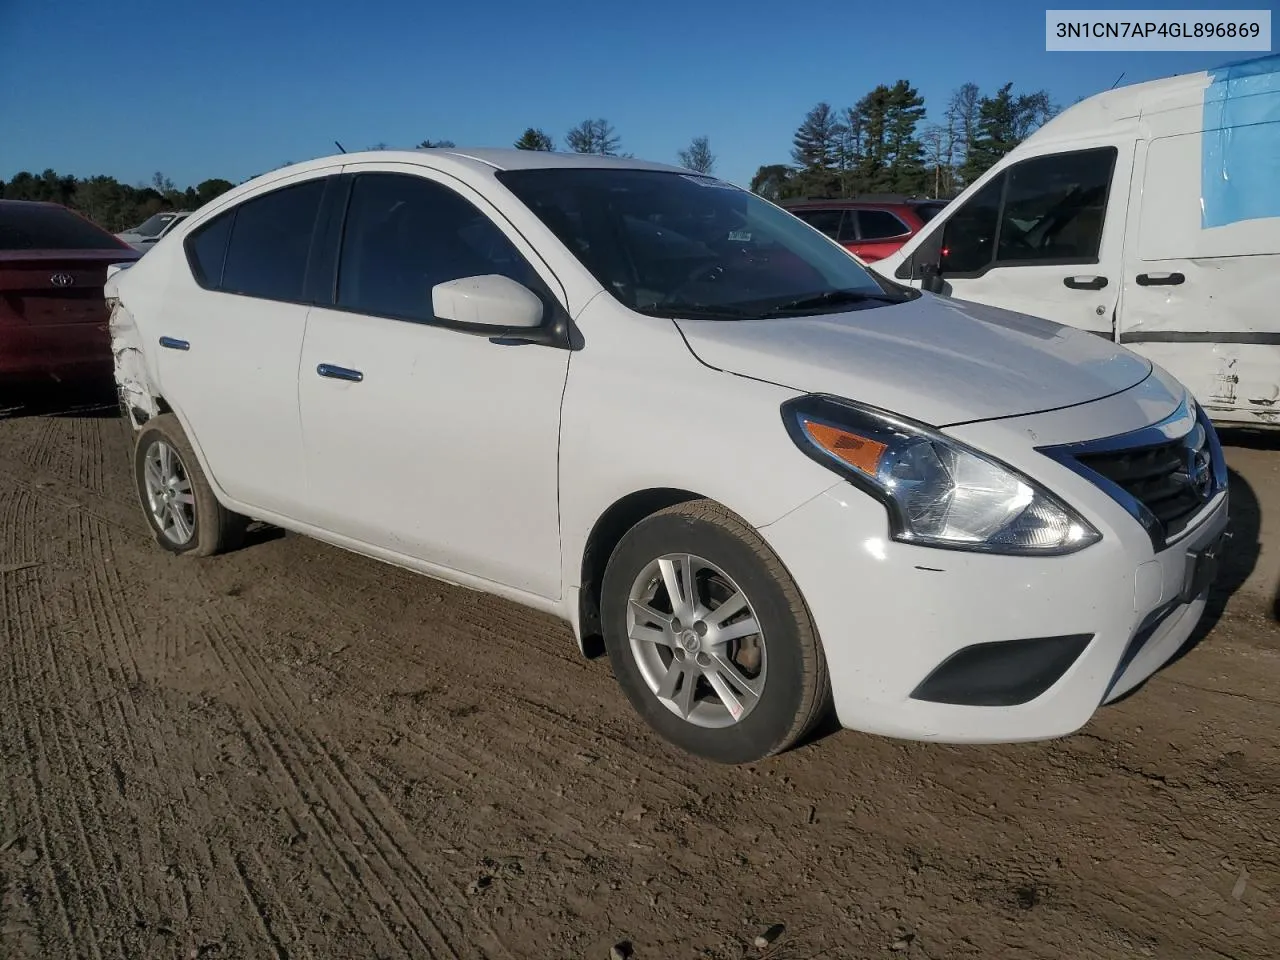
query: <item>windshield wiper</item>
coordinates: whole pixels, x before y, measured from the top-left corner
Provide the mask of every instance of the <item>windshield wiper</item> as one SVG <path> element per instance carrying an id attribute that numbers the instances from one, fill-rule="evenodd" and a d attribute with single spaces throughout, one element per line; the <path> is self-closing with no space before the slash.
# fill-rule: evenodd
<path id="1" fill-rule="evenodd" d="M 759 318 L 759 313 L 729 306 L 720 306 L 697 304 L 661 304 L 642 311 L 651 315 L 670 319 L 709 320 L 731 320 L 754 319 Z"/>
<path id="2" fill-rule="evenodd" d="M 775 315 L 808 310 L 820 307 L 845 303 L 852 304 L 874 302 L 893 304 L 904 302 L 904 298 L 886 293 L 838 289 L 833 289 L 766 308 L 760 312 L 764 315 Z"/>

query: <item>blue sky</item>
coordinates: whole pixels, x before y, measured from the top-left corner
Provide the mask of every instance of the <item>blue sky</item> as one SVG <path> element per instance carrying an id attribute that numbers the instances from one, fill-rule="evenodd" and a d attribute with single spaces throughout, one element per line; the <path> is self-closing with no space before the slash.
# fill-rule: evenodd
<path id="1" fill-rule="evenodd" d="M 419 0 L 228 0 L 200 5 L 178 0 L 67 0 L 51 5 L 33 0 L 0 0 L 0 177 L 48 167 L 81 176 L 102 173 L 135 183 L 161 170 L 181 186 L 215 176 L 237 181 L 284 164 L 335 152 L 334 138 L 353 151 L 379 142 L 406 147 L 426 138 L 448 138 L 462 145 L 508 145 L 529 125 L 542 127 L 558 139 L 584 117 L 606 117 L 616 126 L 624 151 L 666 162 L 695 135 L 709 135 L 719 175 L 744 185 L 760 164 L 788 161 L 792 134 L 807 110 L 821 99 L 843 108 L 877 84 L 906 78 L 918 88 L 936 117 L 954 87 L 971 80 L 988 93 L 1009 80 L 1019 89 L 1046 88 L 1061 105 L 1108 88 L 1123 71 L 1123 84 L 1200 69 L 1252 55 L 1225 53 L 1047 53 L 1044 49 L 1044 4 L 999 0 L 978 4 L 929 0 L 865 3 L 812 0 L 802 3 L 646 0 L 638 3 Z"/>

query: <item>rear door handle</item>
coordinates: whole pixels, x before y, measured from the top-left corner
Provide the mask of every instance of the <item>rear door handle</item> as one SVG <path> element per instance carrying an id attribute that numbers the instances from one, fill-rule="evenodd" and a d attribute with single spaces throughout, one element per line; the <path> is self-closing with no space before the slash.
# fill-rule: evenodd
<path id="1" fill-rule="evenodd" d="M 1072 289 L 1091 290 L 1100 290 L 1106 287 L 1108 283 L 1108 278 L 1101 276 L 1070 276 L 1063 279 L 1065 286 Z"/>
<path id="2" fill-rule="evenodd" d="M 160 345 L 165 348 L 183 351 L 188 351 L 190 347 L 189 341 L 165 336 L 160 336 L 159 341 Z"/>
<path id="3" fill-rule="evenodd" d="M 322 377 L 341 380 L 349 382 L 362 382 L 364 374 L 360 371 L 326 363 L 322 363 L 317 366 L 317 373 Z"/>
<path id="4" fill-rule="evenodd" d="M 1138 274 L 1135 279 L 1138 285 L 1145 286 L 1180 285 L 1185 282 L 1185 276 L 1179 272 L 1170 273 Z"/>

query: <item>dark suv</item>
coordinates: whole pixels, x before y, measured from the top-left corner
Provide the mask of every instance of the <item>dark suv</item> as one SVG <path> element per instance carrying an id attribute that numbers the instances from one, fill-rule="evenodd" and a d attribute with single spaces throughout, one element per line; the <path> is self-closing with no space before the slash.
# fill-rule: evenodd
<path id="1" fill-rule="evenodd" d="M 900 197 L 864 197 L 856 199 L 811 199 L 782 202 L 783 207 L 838 242 L 866 262 L 873 262 L 892 254 L 948 204 L 946 200 L 917 199 Z"/>

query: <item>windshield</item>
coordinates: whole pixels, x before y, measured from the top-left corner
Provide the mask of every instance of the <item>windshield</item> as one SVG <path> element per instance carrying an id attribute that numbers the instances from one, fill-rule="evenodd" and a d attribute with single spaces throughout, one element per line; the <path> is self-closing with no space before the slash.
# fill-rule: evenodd
<path id="1" fill-rule="evenodd" d="M 127 232 L 145 237 L 158 236 L 168 223 L 174 218 L 175 214 L 171 213 L 156 213 L 140 225 Z"/>
<path id="2" fill-rule="evenodd" d="M 810 227 L 751 193 L 710 177 L 672 172 L 598 168 L 559 168 L 499 172 L 496 176 L 544 222 L 607 290 L 628 308 L 654 316 L 730 319 L 812 315 L 900 302 L 917 295 L 911 290 L 878 279 L 841 248 Z"/>

